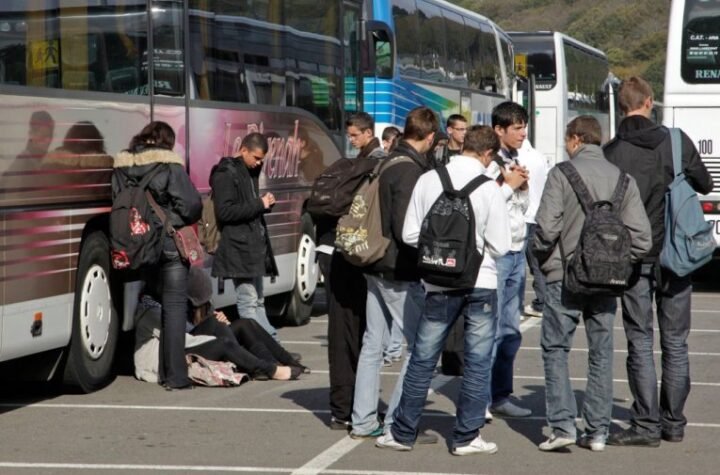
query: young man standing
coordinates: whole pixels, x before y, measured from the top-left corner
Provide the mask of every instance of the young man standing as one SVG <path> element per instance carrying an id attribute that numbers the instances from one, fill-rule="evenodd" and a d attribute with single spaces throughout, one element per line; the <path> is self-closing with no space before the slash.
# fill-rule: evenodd
<path id="1" fill-rule="evenodd" d="M 525 256 L 524 252 L 527 229 L 524 216 L 530 206 L 527 179 L 527 171 L 518 159 L 518 152 L 527 136 L 526 130 L 528 118 L 526 110 L 521 106 L 513 102 L 503 102 L 492 111 L 492 126 L 500 141 L 500 156 L 504 163 L 500 171 L 504 174 L 511 170 L 519 170 L 527 181 L 521 187 L 514 189 L 505 184 L 500 188 L 506 200 L 505 211 L 509 217 L 512 242 L 508 253 L 498 258 L 496 262 L 498 283 L 497 288 L 498 300 L 497 309 L 498 315 L 491 378 L 491 414 L 512 417 L 526 417 L 531 415 L 531 411 L 514 404 L 510 399 L 513 389 L 514 360 L 521 344 L 522 335 L 520 329 L 522 302 L 521 292 L 524 291 L 525 271 Z"/>
<path id="2" fill-rule="evenodd" d="M 424 292 L 417 273 L 417 250 L 402 241 L 402 227 L 412 191 L 418 178 L 431 168 L 426 152 L 430 149 L 439 126 L 437 119 L 433 111 L 425 106 L 411 110 L 406 119 L 403 136 L 389 160 L 398 160 L 403 156 L 410 160 L 388 165 L 379 176 L 379 194 L 383 235 L 391 241 L 383 258 L 365 269 L 367 284 L 367 323 L 358 364 L 353 411 L 353 430 L 350 436 L 355 438 L 376 437 L 384 432 L 377 419 L 380 373 L 383 362 L 383 347 L 389 336 L 394 322 L 401 328 L 407 343 L 407 357 L 388 405 L 388 411 L 384 421 L 386 428 L 392 424 L 394 409 L 399 401 L 402 390 L 402 381 L 414 343 L 417 326 L 424 303 Z M 434 443 L 438 438 L 428 433 L 422 440 L 427 443 Z"/>
<path id="3" fill-rule="evenodd" d="M 465 137 L 468 127 L 467 121 L 464 116 L 457 114 L 453 114 L 448 117 L 446 124 L 446 130 L 448 141 L 446 148 L 446 163 L 449 158 L 462 152 Z"/>
<path id="4" fill-rule="evenodd" d="M 263 276 L 277 277 L 278 272 L 271 246 L 264 217 L 276 202 L 272 193 L 266 193 L 260 197 L 258 180 L 262 169 L 262 162 L 268 150 L 268 143 L 264 136 L 258 133 L 251 133 L 243 139 L 238 153 L 232 158 L 223 158 L 211 174 L 210 183 L 213 190 L 215 210 L 218 226 L 222 228 L 221 238 L 213 261 L 212 275 L 224 279 L 233 278 L 237 299 L 236 304 L 240 318 L 253 319 L 277 340 L 277 331 L 268 320 L 264 304 Z"/>
<path id="5" fill-rule="evenodd" d="M 470 196 L 476 231 L 476 247 L 484 256 L 473 288 L 461 289 L 450 289 L 426 283 L 425 307 L 419 322 L 415 344 L 403 383 L 402 396 L 395 412 L 395 420 L 390 431 L 375 441 L 378 447 L 404 451 L 411 450 L 416 442 L 417 430 L 437 361 L 448 333 L 460 316 L 464 316 L 464 376 L 457 404 L 457 413 L 451 448 L 453 455 L 490 454 L 497 452 L 496 444 L 484 441 L 478 432 L 485 422 L 485 410 L 488 400 L 488 383 L 491 353 L 494 339 L 497 296 L 496 292 L 497 280 L 494 260 L 508 251 L 510 244 L 509 222 L 503 195 L 494 180 L 489 180 L 477 188 Z M 474 178 L 485 173 L 499 147 L 498 138 L 489 126 L 472 126 L 467 134 L 463 154 L 453 157 L 446 168 L 454 189 L 461 189 Z M 408 245 L 417 246 L 424 219 L 442 192 L 443 187 L 437 172 L 433 171 L 423 175 L 414 188 L 404 223 L 403 238 Z M 512 187 L 520 186 L 525 180 L 518 172 L 512 172 L 507 174 L 507 184 Z"/>
<path id="6" fill-rule="evenodd" d="M 589 348 L 587 381 L 582 412 L 585 432 L 577 441 L 579 446 L 596 451 L 604 450 L 611 418 L 612 400 L 613 321 L 616 310 L 616 297 L 601 295 L 580 295 L 570 292 L 563 284 L 565 269 L 564 262 L 571 259 L 579 243 L 586 216 L 571 183 L 559 168 L 555 167 L 550 172 L 537 216 L 537 227 L 533 245 L 542 269 L 546 276 L 546 300 L 542 323 L 541 344 L 544 365 L 547 421 L 552 431 L 550 438 L 538 446 L 541 451 L 553 451 L 576 443 L 576 399 L 569 379 L 568 356 L 577 326 L 583 320 Z M 600 147 L 601 133 L 600 124 L 591 116 L 578 116 L 567 125 L 565 143 L 571 163 L 593 199 L 612 201 L 621 171 L 606 160 Z M 629 182 L 621 202 L 620 216 L 631 237 L 631 259 L 638 260 L 651 248 L 651 230 L 635 181 L 629 177 Z"/>
<path id="7" fill-rule="evenodd" d="M 646 81 L 638 77 L 632 77 L 622 83 L 618 96 L 620 107 L 625 115 L 615 139 L 605 146 L 607 159 L 637 180 L 639 190 L 653 229 L 652 248 L 646 257 L 635 265 L 633 284 L 625 293 L 622 299 L 623 322 L 628 343 L 627 370 L 630 388 L 634 398 L 631 427 L 610 436 L 608 443 L 612 445 L 645 446 L 658 447 L 662 439 L 669 442 L 682 442 L 687 421 L 683 412 L 690 389 L 690 383 L 687 339 L 690 330 L 692 286 L 690 276 L 680 277 L 659 267 L 658 259 L 664 239 L 665 193 L 673 178 L 672 141 L 666 128 L 657 125 L 649 119 L 653 108 L 653 91 Z M 690 138 L 682 133 L 682 168 L 689 183 L 697 192 L 706 194 L 713 190 L 713 181 Z M 656 301 L 662 356 L 662 376 L 659 398 L 653 351 L 653 296 Z"/>

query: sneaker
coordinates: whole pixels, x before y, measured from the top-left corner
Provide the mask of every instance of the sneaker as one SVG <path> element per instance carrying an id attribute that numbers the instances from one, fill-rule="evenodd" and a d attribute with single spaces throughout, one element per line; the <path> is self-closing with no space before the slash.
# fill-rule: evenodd
<path id="1" fill-rule="evenodd" d="M 579 447 L 588 449 L 594 452 L 599 452 L 604 451 L 606 444 L 606 436 L 602 435 L 597 435 L 593 436 L 583 433 L 578 440 L 577 444 Z"/>
<path id="2" fill-rule="evenodd" d="M 678 443 L 683 441 L 684 437 L 684 431 L 678 432 L 679 433 L 674 433 L 667 431 L 663 430 L 661 434 L 661 437 L 663 441 L 674 443 Z"/>
<path id="3" fill-rule="evenodd" d="M 506 401 L 500 404 L 490 406 L 490 412 L 494 415 L 505 417 L 527 417 L 531 415 L 532 411 L 528 409 L 513 404 L 510 400 L 506 400 Z"/>
<path id="4" fill-rule="evenodd" d="M 333 416 L 332 416 L 328 427 L 332 430 L 344 430 L 348 431 L 352 429 L 352 425 L 351 421 L 339 419 Z"/>
<path id="5" fill-rule="evenodd" d="M 659 447 L 661 443 L 661 438 L 637 431 L 633 426 L 627 429 L 610 435 L 607 440 L 607 445 L 622 446 L 653 447 Z"/>
<path id="6" fill-rule="evenodd" d="M 387 433 L 377 438 L 375 442 L 375 446 L 379 448 L 383 448 L 390 449 L 398 451 L 408 451 L 412 450 L 412 446 L 408 445 L 398 442 L 393 438 L 392 434 L 389 430 Z"/>
<path id="7" fill-rule="evenodd" d="M 486 407 L 485 416 L 485 422 L 487 423 L 491 423 L 493 419 L 493 415 L 490 411 L 489 406 Z"/>
<path id="8" fill-rule="evenodd" d="M 430 433 L 425 430 L 419 431 L 416 438 L 415 443 L 421 445 L 425 445 L 436 444 L 438 441 L 438 436 L 432 433 Z"/>
<path id="9" fill-rule="evenodd" d="M 544 451 L 555 451 L 568 446 L 576 444 L 576 439 L 565 436 L 560 436 L 554 433 L 553 433 L 547 441 L 543 442 L 538 446 L 539 450 Z"/>
<path id="10" fill-rule="evenodd" d="M 495 454 L 498 450 L 497 445 L 492 442 L 485 442 L 479 434 L 469 445 L 458 447 L 454 447 L 451 452 L 454 455 L 459 456 L 475 454 Z"/>
<path id="11" fill-rule="evenodd" d="M 372 438 L 376 438 L 383 435 L 383 426 L 379 426 L 369 433 L 365 434 L 361 434 L 354 432 L 356 431 L 351 431 L 349 435 L 352 439 L 359 440 Z"/>
<path id="12" fill-rule="evenodd" d="M 529 304 L 524 307 L 524 315 L 525 315 L 533 317 L 542 318 L 542 311 L 539 311 L 534 308 L 531 304 Z"/>
<path id="13" fill-rule="evenodd" d="M 392 360 L 390 359 L 384 359 L 383 362 L 383 367 L 391 367 L 393 364 Z"/>

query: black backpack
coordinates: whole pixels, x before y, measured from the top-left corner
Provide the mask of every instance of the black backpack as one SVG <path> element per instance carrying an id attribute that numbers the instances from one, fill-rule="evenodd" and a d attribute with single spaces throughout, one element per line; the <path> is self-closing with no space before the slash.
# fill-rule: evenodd
<path id="1" fill-rule="evenodd" d="M 113 200 L 110 218 L 111 261 L 114 268 L 119 270 L 126 269 L 134 270 L 146 265 L 156 264 L 159 260 L 162 250 L 162 240 L 163 228 L 159 220 L 154 218 L 155 214 L 147 198 L 147 188 L 150 182 L 160 170 L 161 166 L 156 166 L 140 180 L 131 177 L 121 168 L 116 168 L 114 172 L 118 179 L 121 188 Z"/>
<path id="2" fill-rule="evenodd" d="M 617 184 L 610 201 L 593 199 L 579 174 L 571 162 L 563 162 L 558 165 L 559 170 L 566 176 L 578 199 L 585 214 L 585 219 L 577 246 L 571 258 L 567 260 L 565 251 L 560 240 L 560 248 L 564 271 L 564 287 L 572 293 L 583 295 L 620 296 L 627 287 L 632 268 L 631 261 L 631 236 L 622 220 L 621 213 L 622 202 L 629 183 L 629 177 L 621 171 Z"/>
<path id="3" fill-rule="evenodd" d="M 368 157 L 366 158 L 342 158 L 333 163 L 321 174 L 317 177 L 313 185 L 307 205 L 307 211 L 312 215 L 318 217 L 328 216 L 333 217 L 341 217 L 347 213 L 355 195 L 365 180 L 373 171 L 378 162 L 378 158 Z"/>
<path id="4" fill-rule="evenodd" d="M 420 276 L 425 282 L 444 287 L 460 289 L 473 288 L 484 256 L 477 250 L 475 218 L 469 195 L 484 183 L 491 180 L 488 176 L 481 175 L 473 179 L 459 191 L 453 188 L 447 169 L 443 166 L 436 170 L 442 183 L 443 191 L 433 204 L 422 223 L 418 243 L 418 269 Z"/>

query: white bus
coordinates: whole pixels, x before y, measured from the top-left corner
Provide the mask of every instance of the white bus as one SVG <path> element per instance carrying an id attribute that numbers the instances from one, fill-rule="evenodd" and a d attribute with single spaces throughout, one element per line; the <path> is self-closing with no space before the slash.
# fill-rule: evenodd
<path id="1" fill-rule="evenodd" d="M 190 177 L 201 192 L 207 192 L 210 169 L 223 156 L 230 155 L 247 132 L 264 132 L 271 143 L 260 180 L 261 189 L 272 190 L 279 201 L 267 218 L 271 240 L 281 270 L 277 282 L 266 282 L 267 293 L 278 296 L 278 307 L 296 324 L 308 319 L 317 276 L 312 223 L 303 208 L 314 176 L 343 154 L 345 114 L 361 108 L 361 89 L 345 87 L 358 81 L 360 68 L 357 46 L 362 8 L 360 0 L 268 0 L 252 2 L 217 0 L 3 0 L 0 4 L 0 300 L 0 359 L 4 371 L 14 366 L 42 378 L 57 377 L 90 392 L 110 381 L 119 331 L 132 329 L 133 285 L 137 277 L 116 273 L 109 267 L 108 226 L 112 156 L 127 146 L 131 137 L 152 119 L 166 121 L 177 131 L 176 151 L 186 157 Z M 231 284 L 215 303 L 225 305 L 235 302 Z M 30 362 L 37 363 L 37 371 L 30 371 Z"/>
<path id="2" fill-rule="evenodd" d="M 480 15 L 442 0 L 374 0 L 367 3 L 367 24 L 371 61 L 364 78 L 364 110 L 374 116 L 378 134 L 387 126 L 391 125 L 402 128 L 408 111 L 418 106 L 427 106 L 436 111 L 442 122 L 451 114 L 463 114 L 470 124 L 490 124 L 492 107 L 511 98 L 513 77 L 513 51 L 509 36 L 490 20 Z"/>
<path id="3" fill-rule="evenodd" d="M 672 3 L 670 16 L 666 66 L 663 122 L 666 126 L 682 128 L 693 141 L 715 183 L 715 190 L 701 199 L 707 220 L 715 222 L 715 239 L 720 247 L 720 63 L 720 0 L 677 0 Z"/>
<path id="4" fill-rule="evenodd" d="M 564 134 L 567 123 L 577 115 L 586 114 L 593 115 L 599 120 L 603 130 L 603 143 L 612 138 L 615 130 L 614 103 L 609 85 L 609 67 L 606 55 L 601 51 L 558 32 L 510 32 L 516 54 L 527 55 L 528 74 L 534 75 L 535 87 L 534 95 L 535 109 L 531 122 L 535 128 L 530 132 L 534 138 L 533 146 L 545 156 L 550 166 L 565 159 Z"/>

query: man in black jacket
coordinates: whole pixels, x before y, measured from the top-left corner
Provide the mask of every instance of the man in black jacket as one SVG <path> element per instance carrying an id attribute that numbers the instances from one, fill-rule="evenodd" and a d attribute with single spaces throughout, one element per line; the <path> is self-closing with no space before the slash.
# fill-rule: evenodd
<path id="1" fill-rule="evenodd" d="M 612 445 L 645 446 L 658 447 L 662 439 L 669 442 L 679 442 L 683 440 L 686 421 L 683 411 L 690 387 L 687 339 L 690 327 L 692 285 L 689 276 L 681 277 L 659 267 L 658 257 L 662 248 L 664 236 L 665 193 L 673 178 L 672 146 L 669 131 L 649 120 L 653 105 L 653 93 L 649 83 L 638 77 L 633 77 L 623 82 L 619 92 L 619 104 L 626 117 L 620 124 L 617 137 L 605 146 L 604 152 L 608 160 L 630 175 L 636 180 L 652 229 L 652 249 L 643 260 L 636 265 L 632 284 L 622 298 L 623 321 L 628 342 L 627 372 L 631 391 L 635 400 L 632 407 L 632 423 L 629 429 L 611 435 L 607 442 Z M 691 186 L 699 193 L 707 194 L 713 189 L 713 181 L 690 138 L 683 133 L 682 155 L 682 168 Z M 662 365 L 662 380 L 659 399 L 653 352 L 653 295 L 656 300 L 658 324 L 661 335 Z"/>
<path id="2" fill-rule="evenodd" d="M 232 158 L 223 158 L 211 174 L 210 181 L 214 196 L 215 211 L 218 225 L 222 230 L 221 236 L 212 267 L 212 275 L 225 279 L 233 278 L 237 299 L 236 305 L 240 317 L 253 319 L 277 340 L 277 331 L 268 321 L 264 304 L 263 283 L 263 276 L 277 277 L 278 273 L 271 246 L 264 217 L 271 209 L 275 202 L 275 197 L 270 192 L 260 196 L 258 179 L 262 169 L 262 162 L 268 150 L 268 143 L 264 136 L 258 133 L 251 133 L 243 139 L 239 152 Z"/>

